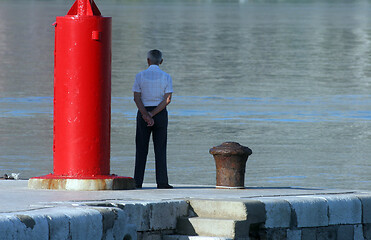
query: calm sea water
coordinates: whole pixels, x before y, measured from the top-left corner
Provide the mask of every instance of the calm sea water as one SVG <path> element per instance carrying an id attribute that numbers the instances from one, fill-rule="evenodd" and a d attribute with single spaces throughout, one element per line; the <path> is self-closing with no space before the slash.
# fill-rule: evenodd
<path id="1" fill-rule="evenodd" d="M 247 163 L 246 186 L 280 187 L 287 186 L 371 189 L 371 2 L 367 1 L 190 1 L 144 1 L 96 0 L 103 15 L 113 17 L 111 172 L 119 175 L 132 176 L 134 166 L 135 108 L 131 90 L 135 73 L 146 68 L 145 56 L 148 49 L 157 48 L 164 51 L 163 69 L 172 75 L 174 83 L 174 98 L 168 109 L 170 115 L 168 153 L 169 176 L 171 183 L 198 184 L 215 184 L 215 165 L 209 149 L 226 141 L 235 141 L 252 149 L 253 153 Z M 0 173 L 21 173 L 22 179 L 52 173 L 53 103 L 53 58 L 55 17 L 65 15 L 74 1 L 1 0 L 0 8 Z M 151 149 L 144 182 L 154 182 L 154 163 Z"/>

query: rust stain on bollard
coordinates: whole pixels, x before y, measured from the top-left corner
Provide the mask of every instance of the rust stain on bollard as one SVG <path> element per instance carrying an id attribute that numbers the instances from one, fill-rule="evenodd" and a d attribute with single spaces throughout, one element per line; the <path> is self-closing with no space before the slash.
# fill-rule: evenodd
<path id="1" fill-rule="evenodd" d="M 234 142 L 225 142 L 218 146 L 214 147 L 209 150 L 210 154 L 212 154 L 214 158 L 216 166 L 216 188 L 235 188 L 244 189 L 244 182 L 246 162 L 248 158 L 248 156 L 252 154 L 252 150 L 250 148 L 243 146 L 238 143 Z"/>

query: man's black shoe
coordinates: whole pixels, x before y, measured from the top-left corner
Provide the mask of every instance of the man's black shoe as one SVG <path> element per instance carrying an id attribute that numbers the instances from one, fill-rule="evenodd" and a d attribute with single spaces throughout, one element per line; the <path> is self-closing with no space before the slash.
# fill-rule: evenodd
<path id="1" fill-rule="evenodd" d="M 142 189 L 142 185 L 136 185 L 136 189 Z"/>
<path id="2" fill-rule="evenodd" d="M 166 185 L 157 185 L 157 189 L 173 189 L 173 186 L 172 186 L 168 184 Z"/>

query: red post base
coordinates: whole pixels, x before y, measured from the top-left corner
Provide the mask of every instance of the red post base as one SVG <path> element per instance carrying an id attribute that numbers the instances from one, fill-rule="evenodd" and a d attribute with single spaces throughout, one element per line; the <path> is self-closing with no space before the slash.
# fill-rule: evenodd
<path id="1" fill-rule="evenodd" d="M 135 182 L 133 178 L 128 177 L 124 177 L 113 175 L 107 175 L 97 176 L 86 178 L 75 178 L 62 176 L 58 176 L 53 174 L 43 176 L 30 178 L 28 182 L 28 187 L 32 189 L 43 189 L 66 190 L 86 191 L 105 190 L 126 190 L 135 189 Z"/>

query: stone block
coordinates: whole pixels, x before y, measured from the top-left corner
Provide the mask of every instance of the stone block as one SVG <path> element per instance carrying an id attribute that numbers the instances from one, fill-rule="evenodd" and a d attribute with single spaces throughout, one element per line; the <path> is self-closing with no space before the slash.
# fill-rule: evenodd
<path id="1" fill-rule="evenodd" d="M 261 201 L 253 200 L 210 200 L 197 199 L 193 200 L 189 200 L 191 213 L 193 216 L 197 216 L 203 218 L 212 218 L 227 219 L 242 220 L 247 220 L 251 223 L 263 223 L 265 220 L 265 212 L 264 205 Z"/>
<path id="2" fill-rule="evenodd" d="M 0 217 L 2 220 L 0 223 L 4 223 L 4 226 L 0 226 L 1 232 L 0 230 L 2 239 L 8 239 L 4 237 L 6 236 L 10 239 L 19 239 L 38 240 L 36 239 L 44 240 L 48 240 L 49 238 L 48 222 L 44 217 L 36 214 L 32 212 L 18 212 L 15 214 L 1 214 Z"/>
<path id="3" fill-rule="evenodd" d="M 137 239 L 140 240 L 162 240 L 162 236 L 161 233 L 157 232 L 138 232 L 137 235 Z"/>
<path id="4" fill-rule="evenodd" d="M 102 233 L 103 225 L 102 220 L 102 216 L 98 211 L 93 209 L 83 208 L 77 207 L 79 208 L 71 208 L 66 210 L 65 214 L 69 219 L 70 225 L 70 235 L 71 239 L 102 239 L 103 235 Z"/>
<path id="5" fill-rule="evenodd" d="M 11 231 L 13 231 L 13 235 L 11 236 L 14 237 L 9 239 L 27 239 L 28 236 L 30 240 L 31 239 L 36 239 L 32 237 L 31 236 L 32 232 L 31 234 L 32 229 L 31 228 L 27 228 L 20 220 L 19 218 L 18 218 L 14 215 L 7 215 L 9 216 L 5 216 L 12 224 L 7 226 L 12 227 Z"/>
<path id="6" fill-rule="evenodd" d="M 329 211 L 329 225 L 350 224 L 360 224 L 362 220 L 362 206 L 360 200 L 356 196 L 350 195 L 330 195 L 326 196 L 322 196 L 327 200 Z"/>
<path id="7" fill-rule="evenodd" d="M 363 227 L 360 223 L 359 225 L 355 225 L 353 226 L 354 228 L 354 238 L 352 239 L 357 240 L 364 240 L 363 231 Z"/>
<path id="8" fill-rule="evenodd" d="M 311 196 L 300 196 L 292 197 L 281 197 L 285 200 L 288 201 L 292 209 L 291 224 L 299 228 L 308 227 L 313 227 L 328 226 L 328 218 L 327 211 L 328 207 L 327 202 L 323 197 Z"/>
<path id="9" fill-rule="evenodd" d="M 363 235 L 365 239 L 366 240 L 371 240 L 371 224 L 363 224 Z"/>
<path id="10" fill-rule="evenodd" d="M 133 240 L 137 240 L 137 236 L 136 225 L 132 224 L 133 223 L 128 222 L 128 219 L 125 213 L 124 215 L 123 212 L 119 212 L 118 216 L 112 229 L 113 233 L 113 239 Z"/>
<path id="11" fill-rule="evenodd" d="M 260 223 L 264 223 L 266 220 L 266 215 L 265 206 L 263 202 L 255 200 L 245 200 L 245 204 L 248 215 L 248 219 L 247 219 L 250 224 Z"/>
<path id="12" fill-rule="evenodd" d="M 185 216 L 188 211 L 188 204 L 183 201 L 168 201 L 166 202 L 162 202 L 150 204 L 150 208 L 151 210 L 149 218 L 149 228 L 152 230 L 158 230 L 175 229 L 177 224 L 177 218 L 180 216 Z"/>
<path id="13" fill-rule="evenodd" d="M 273 228 L 269 229 L 266 229 L 264 236 L 261 238 L 266 239 L 287 239 L 287 229 L 277 228 Z"/>
<path id="14" fill-rule="evenodd" d="M 124 203 L 122 204 L 117 204 L 117 206 L 125 212 L 128 218 L 128 222 L 129 222 L 135 225 L 137 231 L 142 231 L 144 232 L 149 230 L 150 229 L 149 218 L 151 210 L 151 205 L 148 203 Z"/>
<path id="15" fill-rule="evenodd" d="M 337 229 L 337 240 L 346 240 L 353 239 L 354 233 L 354 226 L 352 225 L 339 225 Z"/>
<path id="16" fill-rule="evenodd" d="M 181 217 L 177 219 L 177 222 L 176 233 L 182 235 L 186 235 L 193 236 L 198 235 L 197 231 L 197 227 L 198 226 L 194 227 L 192 221 L 191 223 L 190 218 L 186 217 Z M 196 217 L 191 217 L 194 218 L 198 218 Z"/>
<path id="17" fill-rule="evenodd" d="M 27 237 L 27 239 L 40 239 L 40 240 L 44 239 L 48 239 L 49 237 L 48 223 L 46 218 L 33 212 L 20 212 L 15 215 L 20 221 L 24 226 L 24 232 Z"/>
<path id="18" fill-rule="evenodd" d="M 357 197 L 359 198 L 362 204 L 362 214 L 363 218 L 362 219 L 362 223 L 367 224 L 371 223 L 371 196 L 369 195 L 358 195 Z"/>
<path id="19" fill-rule="evenodd" d="M 191 218 L 183 217 L 179 217 L 177 224 L 177 232 L 178 234 L 194 236 L 198 235 L 199 236 L 222 237 L 231 238 L 243 238 L 249 236 L 249 225 L 247 221 L 234 220 L 230 219 L 216 219 L 195 217 Z"/>
<path id="20" fill-rule="evenodd" d="M 301 240 L 312 240 L 316 239 L 316 229 L 314 228 L 303 228 L 302 231 L 302 235 Z"/>
<path id="21" fill-rule="evenodd" d="M 248 214 L 245 203 L 241 200 L 242 201 L 232 200 L 213 200 L 193 199 L 189 200 L 190 208 L 191 212 L 196 216 L 204 218 L 211 218 L 228 219 L 243 220 L 247 220 Z"/>
<path id="22" fill-rule="evenodd" d="M 15 239 L 16 231 L 15 223 L 9 217 L 2 214 L 0 216 L 0 229 L 1 237 L 4 239 Z"/>
<path id="23" fill-rule="evenodd" d="M 70 226 L 70 219 L 66 214 L 65 216 L 65 212 L 70 210 L 63 208 L 54 208 L 53 210 L 46 214 L 46 216 L 49 226 L 49 234 L 50 240 L 68 239 L 70 234 L 69 230 Z"/>
<path id="24" fill-rule="evenodd" d="M 111 208 L 105 207 L 103 208 L 93 208 L 99 211 L 102 216 L 103 233 L 101 234 L 103 235 L 102 239 L 125 239 L 125 237 L 128 239 L 134 240 L 137 238 L 136 225 L 128 223 L 128 218 L 125 212 L 118 208 Z"/>
<path id="25" fill-rule="evenodd" d="M 301 234 L 302 236 L 301 230 L 295 230 L 287 229 L 287 240 L 301 240 Z"/>
<path id="26" fill-rule="evenodd" d="M 186 216 L 188 213 L 188 205 L 186 201 L 169 201 L 165 202 L 156 202 L 148 203 L 150 202 L 134 203 L 116 203 L 117 206 L 125 212 L 128 218 L 128 222 L 136 225 L 137 231 L 142 232 L 157 230 L 171 229 L 175 229 L 177 217 L 182 216 Z"/>
<path id="27" fill-rule="evenodd" d="M 176 213 L 176 209 L 174 205 L 170 203 L 158 203 L 152 205 L 152 210 L 150 215 L 149 218 L 150 229 L 152 230 L 171 229 L 175 229 L 177 220 Z"/>
<path id="28" fill-rule="evenodd" d="M 256 198 L 263 203 L 264 203 L 265 209 L 265 213 L 266 217 L 265 226 L 267 228 L 289 228 L 290 226 L 291 214 L 291 209 L 290 205 L 287 201 L 275 198 Z"/>
<path id="29" fill-rule="evenodd" d="M 337 238 L 337 226 L 330 226 L 326 227 L 320 227 L 316 229 L 316 239 L 319 240 L 336 240 Z"/>
<path id="30" fill-rule="evenodd" d="M 249 240 L 249 238 L 236 238 L 236 239 L 221 237 L 211 237 L 199 236 L 195 236 L 177 235 L 168 235 L 163 237 L 163 240 Z"/>

